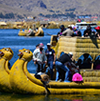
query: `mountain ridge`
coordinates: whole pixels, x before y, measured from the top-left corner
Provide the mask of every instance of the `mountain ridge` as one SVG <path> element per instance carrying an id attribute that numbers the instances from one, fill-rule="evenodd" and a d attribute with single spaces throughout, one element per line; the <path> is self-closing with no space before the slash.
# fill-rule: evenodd
<path id="1" fill-rule="evenodd" d="M 34 16 L 40 16 L 38 15 L 42 16 L 49 17 L 65 15 L 66 16 L 70 16 L 74 17 L 78 15 L 99 15 L 100 11 L 99 8 L 100 4 L 100 0 L 79 0 L 81 1 L 77 0 L 56 0 L 58 1 L 52 0 L 35 0 L 37 1 L 33 0 L 9 0 L 9 3 L 8 0 L 0 0 L 0 13 L 4 14 L 3 15 L 11 13 L 13 13 L 16 19 L 16 16 L 20 15 L 21 17 Z"/>

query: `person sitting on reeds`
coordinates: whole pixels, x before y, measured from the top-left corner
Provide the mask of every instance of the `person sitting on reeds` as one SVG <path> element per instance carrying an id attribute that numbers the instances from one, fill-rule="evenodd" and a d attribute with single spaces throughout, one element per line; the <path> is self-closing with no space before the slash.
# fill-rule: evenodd
<path id="1" fill-rule="evenodd" d="M 32 32 L 33 31 L 31 27 L 30 27 L 28 31 L 28 32 Z"/>
<path id="2" fill-rule="evenodd" d="M 68 25 L 68 29 L 67 29 L 64 31 L 62 33 L 63 36 L 73 36 L 74 32 L 71 26 L 72 25 Z"/>
<path id="3" fill-rule="evenodd" d="M 99 40 L 100 38 L 100 26 L 98 26 L 95 28 L 97 32 L 96 31 L 96 36 L 97 36 Z"/>
<path id="4" fill-rule="evenodd" d="M 56 41 L 57 43 L 60 37 L 61 35 L 62 37 L 62 34 L 66 29 L 64 25 L 62 25 L 60 26 L 60 30 L 57 34 Z"/>
<path id="5" fill-rule="evenodd" d="M 81 32 L 79 28 L 75 26 L 73 28 L 74 33 L 73 36 L 80 36 L 81 38 Z"/>
<path id="6" fill-rule="evenodd" d="M 86 37 L 90 36 L 92 32 L 91 27 L 90 25 L 87 25 L 87 27 L 85 31 L 84 32 L 84 37 Z"/>
<path id="7" fill-rule="evenodd" d="M 57 43 L 60 37 L 60 32 L 59 33 L 58 31 L 57 36 L 55 39 Z"/>
<path id="8" fill-rule="evenodd" d="M 61 29 L 60 32 L 57 33 L 60 33 L 60 37 L 62 34 L 66 29 L 64 25 L 61 25 L 60 28 Z"/>

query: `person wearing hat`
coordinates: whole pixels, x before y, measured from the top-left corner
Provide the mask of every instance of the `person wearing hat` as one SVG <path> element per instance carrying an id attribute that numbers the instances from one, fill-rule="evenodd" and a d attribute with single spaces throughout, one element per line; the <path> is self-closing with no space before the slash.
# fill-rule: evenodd
<path id="1" fill-rule="evenodd" d="M 74 32 L 71 25 L 68 25 L 68 29 L 67 29 L 61 33 L 63 34 L 61 35 L 68 36 L 73 36 Z"/>
<path id="2" fill-rule="evenodd" d="M 86 37 L 91 36 L 92 30 L 91 31 L 91 26 L 89 25 L 87 25 L 87 27 L 85 31 L 84 32 L 84 37 Z"/>
<path id="3" fill-rule="evenodd" d="M 74 53 L 70 52 L 68 54 L 72 61 L 75 63 L 75 60 L 73 58 L 73 54 Z"/>
<path id="4" fill-rule="evenodd" d="M 70 70 L 67 66 L 68 64 L 71 68 L 72 67 L 78 68 L 76 66 L 72 61 L 69 55 L 70 54 L 65 53 L 59 57 L 56 61 L 55 63 L 57 72 L 56 73 L 56 81 L 60 80 L 59 79 L 59 76 L 60 78 L 62 74 L 62 78 L 63 77 L 65 76 L 64 83 L 65 82 L 70 82 L 71 81 L 70 78 L 71 71 Z M 61 69 L 62 70 L 66 72 L 64 73 L 62 72 L 61 74 Z M 64 76 L 63 76 L 63 75 L 64 75 Z"/>
<path id="5" fill-rule="evenodd" d="M 53 66 L 55 63 L 56 57 L 55 56 L 55 52 L 52 48 L 51 50 L 51 44 L 49 43 L 47 43 L 47 48 L 45 52 L 45 53 L 47 57 L 47 62 L 48 68 L 46 69 L 46 73 L 47 75 L 49 69 L 50 72 L 50 76 L 52 77 L 50 77 L 52 81 L 53 77 Z"/>
<path id="6" fill-rule="evenodd" d="M 46 65 L 47 61 L 47 58 L 45 52 L 43 48 L 44 48 L 44 46 L 41 42 L 39 45 L 39 49 L 38 47 L 35 51 L 34 49 L 33 56 L 34 65 L 35 63 L 37 65 L 36 74 L 39 72 L 43 72 L 43 64 L 45 63 Z"/>
<path id="7" fill-rule="evenodd" d="M 77 72 L 79 72 L 79 66 L 74 67 L 76 66 L 74 66 L 72 67 L 68 66 L 70 67 L 71 75 L 72 75 Z M 73 54 L 74 53 L 70 52 L 68 54 L 72 62 L 75 63 L 75 60 L 73 58 Z"/>
<path id="8" fill-rule="evenodd" d="M 100 38 L 100 26 L 98 26 L 94 29 L 96 29 L 96 33 L 95 33 L 99 40 Z"/>
<path id="9" fill-rule="evenodd" d="M 57 33 L 60 33 L 60 37 L 62 35 L 63 31 L 67 30 L 66 29 L 64 25 L 61 25 L 60 28 L 61 29 L 60 32 Z"/>

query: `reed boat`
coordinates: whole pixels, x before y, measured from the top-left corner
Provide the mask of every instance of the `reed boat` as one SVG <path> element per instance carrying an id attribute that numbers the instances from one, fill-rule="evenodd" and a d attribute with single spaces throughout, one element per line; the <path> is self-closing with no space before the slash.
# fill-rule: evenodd
<path id="1" fill-rule="evenodd" d="M 20 36 L 44 36 L 44 33 L 42 28 L 40 26 L 37 31 L 31 30 L 33 31 L 29 31 L 28 29 L 24 30 L 26 31 L 20 30 L 18 34 Z"/>
<path id="2" fill-rule="evenodd" d="M 0 50 L 0 91 L 7 92 L 12 92 L 12 88 L 11 87 L 9 78 L 10 76 L 10 69 L 8 68 L 9 62 L 9 61 L 13 56 L 13 50 L 12 52 L 11 48 L 4 48 Z"/>
<path id="3" fill-rule="evenodd" d="M 28 30 L 23 31 L 22 29 L 21 29 L 18 34 L 18 36 L 26 36 L 26 35 L 28 32 Z"/>
<path id="4" fill-rule="evenodd" d="M 40 78 L 44 78 L 44 80 L 42 79 L 37 79 L 34 74 L 29 73 L 27 69 L 27 64 L 32 58 L 32 53 L 31 51 L 26 49 L 21 49 L 23 50 L 19 50 L 19 58 L 14 64 L 12 67 L 10 74 L 10 83 L 12 88 L 14 92 L 18 93 L 27 94 L 47 94 L 45 93 L 52 94 L 88 94 L 86 93 L 99 94 L 100 92 L 100 72 L 99 70 L 87 69 L 81 69 L 80 72 L 83 77 L 84 82 L 83 83 L 69 82 L 57 82 L 50 80 L 45 81 L 46 75 Z M 78 58 L 78 56 L 85 52 L 89 52 L 89 50 L 87 49 L 83 51 L 83 49 L 82 48 L 81 53 L 79 54 L 76 52 L 80 52 L 80 51 L 74 51 L 78 49 L 73 49 L 77 46 L 77 48 L 87 47 L 87 45 L 84 46 L 74 45 L 77 44 L 73 42 L 76 42 L 81 44 L 89 43 L 93 42 L 90 39 L 86 38 L 73 38 L 61 37 L 55 47 L 57 50 L 57 52 L 60 53 L 59 51 L 60 51 L 59 49 L 61 49 L 60 46 L 60 45 L 62 46 L 63 45 L 63 50 L 61 50 L 62 53 L 62 51 L 66 52 L 72 51 L 75 55 L 75 52 L 77 53 L 76 57 L 77 60 Z M 69 47 L 76 46 L 72 49 L 68 48 L 64 47 L 65 44 L 65 46 L 68 45 Z M 93 43 L 93 46 L 90 44 L 92 48 L 95 47 L 96 49 L 96 47 Z M 97 39 L 98 47 L 100 41 L 98 40 Z M 92 58 L 93 56 L 94 58 L 94 54 L 92 57 L 92 53 L 90 51 Z M 66 43 L 68 43 L 69 41 L 70 45 Z M 97 52 L 98 48 L 97 50 L 94 52 Z M 62 43 L 62 44 L 60 43 L 61 41 Z M 57 49 L 57 46 L 59 48 Z M 93 50 L 92 52 L 94 53 Z M 65 48 L 65 51 L 64 49 Z M 59 54 L 58 55 L 59 57 Z"/>
<path id="5" fill-rule="evenodd" d="M 23 50 L 19 50 L 19 59 L 13 64 L 10 74 L 10 83 L 14 92 L 19 93 L 25 93 L 23 94 L 29 93 L 40 94 L 44 94 L 45 92 L 45 88 L 43 86 L 42 82 L 40 80 L 36 79 L 35 78 L 33 73 L 33 75 L 28 72 L 27 69 L 27 63 L 31 60 L 33 55 L 31 51 L 26 49 L 21 49 Z"/>

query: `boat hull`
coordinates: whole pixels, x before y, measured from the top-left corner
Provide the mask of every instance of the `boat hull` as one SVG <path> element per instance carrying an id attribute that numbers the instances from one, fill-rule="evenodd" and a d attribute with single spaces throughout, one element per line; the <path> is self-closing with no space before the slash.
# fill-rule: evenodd
<path id="1" fill-rule="evenodd" d="M 21 74 L 19 74 L 19 72 L 18 71 L 14 72 L 19 75 L 21 76 L 19 77 L 21 78 L 15 77 L 13 76 L 15 75 L 10 74 L 14 77 L 14 78 L 10 81 L 14 83 L 11 83 L 13 87 L 14 91 L 14 92 L 26 94 L 26 93 L 37 94 L 47 94 L 45 93 L 52 94 L 84 94 L 82 93 L 86 94 L 88 93 L 89 94 L 99 94 L 100 92 L 100 77 L 97 76 L 99 76 L 100 71 L 96 72 L 98 71 L 92 70 L 93 71 L 89 70 L 89 71 L 87 70 L 84 71 L 84 70 L 81 71 L 81 75 L 83 76 L 84 81 L 83 83 L 69 82 L 59 82 L 51 81 L 47 84 L 46 85 L 40 80 L 34 77 L 34 73 L 32 76 L 24 67 L 24 73 L 23 70 Z M 88 78 L 86 74 L 89 73 L 88 77 L 89 76 Z M 94 78 L 96 79 L 98 77 L 97 81 L 95 80 L 94 79 Z M 85 79 L 84 78 L 87 77 L 87 80 Z M 89 79 L 89 78 L 93 80 L 92 81 L 90 80 Z M 94 75 L 96 76 L 92 77 Z M 29 83 L 30 81 L 31 83 L 31 84 Z M 32 87 L 33 85 L 34 87 L 34 88 Z M 16 78 L 18 79 L 13 79 Z M 97 73 L 98 75 L 96 75 Z M 26 78 L 23 78 L 24 77 Z"/>

